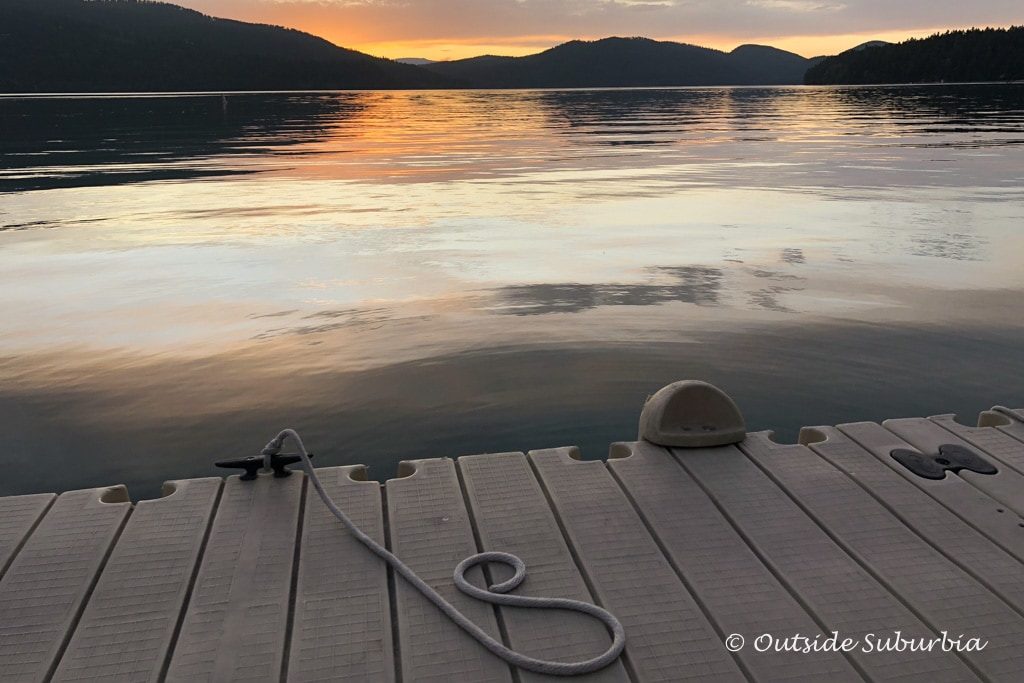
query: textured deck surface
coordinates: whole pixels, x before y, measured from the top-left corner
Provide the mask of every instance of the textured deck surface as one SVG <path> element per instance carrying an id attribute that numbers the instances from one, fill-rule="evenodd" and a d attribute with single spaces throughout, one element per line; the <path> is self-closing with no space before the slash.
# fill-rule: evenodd
<path id="1" fill-rule="evenodd" d="M 608 461 L 581 461 L 573 448 L 412 461 L 402 467 L 404 476 L 379 486 L 360 465 L 319 469 L 327 490 L 366 532 L 385 544 L 480 626 L 515 649 L 542 658 L 579 661 L 605 650 L 610 638 L 601 626 L 577 613 L 492 607 L 457 592 L 451 580 L 455 564 L 476 551 L 502 550 L 524 558 L 530 573 L 518 593 L 594 601 L 618 615 L 628 635 L 622 660 L 582 681 L 1024 681 L 1024 410 L 987 414 L 986 427 L 964 426 L 950 415 L 806 429 L 800 445 L 777 444 L 766 433 L 752 434 L 738 446 L 682 450 L 638 442 L 614 444 Z M 166 497 L 131 505 L 121 487 L 0 498 L 0 681 L 464 681 L 529 682 L 555 679 L 512 669 L 470 639 L 342 529 L 299 474 L 282 480 L 262 474 L 256 482 L 214 478 L 169 482 Z M 932 454 L 949 444 L 967 446 L 997 468 L 997 473 L 949 472 L 940 480 L 918 477 L 889 456 L 895 448 Z M 942 635 L 988 643 L 982 650 L 875 651 L 866 644 L 897 638 L 927 642 Z M 835 632 L 857 644 L 847 651 L 796 651 L 769 642 Z M 504 566 L 469 573 L 477 583 L 507 579 Z M 746 644 L 735 652 L 726 646 L 736 633 Z"/>

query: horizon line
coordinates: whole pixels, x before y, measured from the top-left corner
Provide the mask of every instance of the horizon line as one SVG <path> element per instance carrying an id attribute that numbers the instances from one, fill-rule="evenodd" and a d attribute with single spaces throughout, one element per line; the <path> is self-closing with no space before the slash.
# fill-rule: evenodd
<path id="1" fill-rule="evenodd" d="M 704 41 L 711 36 L 682 37 L 678 36 L 665 37 L 613 34 L 596 37 L 544 36 L 553 42 L 543 45 L 528 45 L 529 52 L 510 54 L 500 51 L 487 51 L 467 56 L 433 58 L 421 56 L 431 51 L 430 47 L 420 51 L 410 49 L 403 52 L 396 52 L 396 46 L 381 50 L 376 47 L 422 43 L 426 46 L 466 44 L 464 39 L 420 39 L 392 44 L 389 40 L 364 43 L 353 43 L 337 42 L 318 34 L 305 31 L 327 40 L 338 47 L 359 51 L 372 56 L 395 61 L 406 59 L 425 59 L 431 62 L 452 62 L 487 57 L 521 58 L 540 54 L 572 42 L 597 42 L 610 39 L 642 39 L 656 42 L 680 44 L 728 53 L 745 46 L 767 47 L 797 55 L 805 59 L 834 56 L 868 43 L 877 41 L 894 44 L 923 39 L 949 32 L 992 29 L 1005 30 L 1015 28 L 1024 24 L 1011 23 L 1004 25 L 982 25 L 939 27 L 901 31 L 899 37 L 891 35 L 897 31 L 878 31 L 836 35 L 851 38 L 849 47 L 833 52 L 801 51 L 778 46 L 797 39 L 829 38 L 834 36 L 779 36 L 769 40 L 755 38 L 737 43 L 730 48 L 715 46 Z M 511 52 L 517 52 L 514 46 L 508 45 Z M 478 40 L 486 43 L 489 39 L 485 37 Z M 386 53 L 401 54 L 397 57 L 390 56 Z M 522 36 L 524 40 L 533 36 Z"/>

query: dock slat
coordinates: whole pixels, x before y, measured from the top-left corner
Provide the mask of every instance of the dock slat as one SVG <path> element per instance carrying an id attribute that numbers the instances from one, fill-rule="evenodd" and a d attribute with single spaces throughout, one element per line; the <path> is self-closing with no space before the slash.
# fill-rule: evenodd
<path id="1" fill-rule="evenodd" d="M 1014 414 L 1017 421 L 1024 424 L 1024 408 L 1019 408 L 1015 409 L 1009 409 Z"/>
<path id="2" fill-rule="evenodd" d="M 715 631 L 658 546 L 620 487 L 602 462 L 575 460 L 573 448 L 530 451 L 530 457 L 548 493 L 564 529 L 601 604 L 617 616 L 625 628 L 627 665 L 638 680 L 647 682 L 694 680 L 739 681 L 747 679 L 724 646 L 723 636 Z"/>
<path id="3" fill-rule="evenodd" d="M 403 462 L 403 467 L 416 469 L 408 477 L 387 481 L 386 488 L 391 550 L 423 579 L 479 626 L 497 639 L 500 635 L 493 606 L 465 595 L 454 586 L 453 573 L 457 564 L 478 551 L 453 462 L 448 458 Z M 407 683 L 429 681 L 448 683 L 455 681 L 511 681 L 510 668 L 464 632 L 404 580 L 397 576 L 394 583 L 402 682 Z M 482 570 L 476 566 L 466 577 L 478 586 L 484 585 Z"/>
<path id="4" fill-rule="evenodd" d="M 528 566 L 527 580 L 512 593 L 541 597 L 560 597 L 590 602 L 594 601 L 576 565 L 540 486 L 523 453 L 503 453 L 461 457 L 457 460 L 481 546 L 484 551 L 502 551 L 518 555 Z M 556 661 L 578 661 L 598 655 L 610 645 L 611 639 L 605 627 L 592 617 L 561 610 L 524 609 L 503 607 L 501 611 L 511 647 L 529 656 Z M 629 680 L 620 661 L 602 670 L 572 679 L 591 683 Z M 520 671 L 522 681 L 552 681 L 565 679 Z M 499 582 L 511 577 L 512 572 L 498 565 L 491 579 Z"/>
<path id="5" fill-rule="evenodd" d="M 176 489 L 168 497 L 138 502 L 107 562 L 53 679 L 57 681 L 157 680 L 165 663 L 221 485 L 220 477 L 170 482 Z"/>
<path id="6" fill-rule="evenodd" d="M 505 551 L 522 557 L 529 571 L 517 595 L 571 598 L 604 606 L 621 620 L 627 633 L 626 653 L 606 669 L 573 679 L 594 683 L 702 681 L 1019 681 L 1024 661 L 1024 409 L 983 411 L 977 427 L 960 424 L 952 414 L 805 429 L 799 445 L 777 444 L 768 433 L 750 433 L 742 443 L 711 448 L 666 448 L 644 441 L 614 444 L 608 461 L 582 461 L 575 447 L 402 462 L 398 477 L 380 486 L 360 464 L 317 470 L 330 496 L 368 534 L 388 547 L 466 616 L 517 652 L 553 661 L 578 661 L 598 655 L 611 641 L 601 622 L 576 612 L 494 606 L 458 592 L 451 577 L 458 562 L 481 551 Z M 0 498 L 0 683 L 127 680 L 160 682 L 279 681 L 555 683 L 556 678 L 517 669 L 488 652 L 353 537 L 326 508 L 301 473 L 283 479 L 264 472 L 254 481 L 215 478 L 174 481 L 164 497 L 131 505 L 124 486 Z M 917 476 L 890 456 L 896 448 L 934 454 L 944 443 L 968 447 L 999 468 L 992 476 L 964 470 L 934 480 Z M 858 641 L 847 653 L 801 649 L 790 637 L 832 634 Z M 911 640 L 938 642 L 945 634 L 986 642 L 981 651 L 907 648 Z M 467 578 L 479 586 L 507 579 L 507 566 L 473 567 Z M 861 649 L 870 633 L 878 642 L 900 638 L 904 646 L 871 652 Z M 725 647 L 730 633 L 747 638 L 739 653 Z M 773 647 L 759 653 L 755 638 L 771 635 Z"/>
<path id="7" fill-rule="evenodd" d="M 1008 424 L 996 428 L 1001 431 L 1020 441 L 1024 442 L 1024 422 L 1013 421 Z"/>
<path id="8" fill-rule="evenodd" d="M 0 584 L 0 680 L 22 683 L 45 680 L 52 672 L 110 549 L 131 509 L 130 502 L 102 502 L 103 496 L 126 497 L 122 488 L 114 487 L 67 492 L 58 497 L 9 567 Z"/>
<path id="9" fill-rule="evenodd" d="M 812 450 L 856 481 L 897 515 L 909 527 L 914 529 L 948 557 L 990 586 L 1011 604 L 1024 612 L 1024 583 L 1019 579 L 1024 571 L 1024 532 L 1012 535 L 1017 547 L 1003 548 L 934 498 L 899 474 L 834 427 L 815 427 L 827 440 L 809 445 Z M 934 480 L 921 479 L 926 483 Z"/>
<path id="10" fill-rule="evenodd" d="M 955 414 L 945 414 L 928 417 L 929 421 L 939 425 L 964 441 L 985 452 L 1012 469 L 1018 474 L 1024 474 L 1024 443 L 1005 432 L 991 427 L 980 427 L 964 425 L 957 422 Z"/>
<path id="11" fill-rule="evenodd" d="M 999 428 L 1003 431 L 1023 441 L 1024 441 L 1024 408 L 1011 409 L 1013 415 L 1011 418 L 1012 422 L 1010 424 Z"/>
<path id="12" fill-rule="evenodd" d="M 2 578 L 11 562 L 34 527 L 56 498 L 55 494 L 41 494 L 5 497 L 0 497 L 0 578 Z"/>
<path id="13" fill-rule="evenodd" d="M 917 476 L 895 461 L 890 454 L 894 449 L 913 449 L 914 446 L 878 424 L 870 422 L 862 422 L 837 425 L 839 432 L 852 440 L 889 468 L 955 513 L 973 527 L 1016 556 L 1024 557 L 1024 534 L 1018 525 L 1024 523 L 1024 519 L 1006 510 L 1001 503 L 958 476 L 947 474 L 942 480 L 932 480 Z"/>
<path id="14" fill-rule="evenodd" d="M 973 445 L 926 418 L 902 418 L 883 421 L 883 426 L 921 451 L 928 453 L 936 453 L 940 445 L 955 444 L 982 451 L 981 455 L 987 455 L 999 471 L 993 475 L 988 475 L 962 470 L 955 475 L 966 481 L 1020 515 L 1024 515 L 1024 477 L 1005 461 L 1013 459 L 1013 452 L 1003 447 L 995 448 L 995 441 L 991 444 L 992 450 Z M 1011 437 L 999 434 L 1013 443 L 1024 453 L 1024 445 Z"/>
<path id="15" fill-rule="evenodd" d="M 775 479 L 838 543 L 917 613 L 935 633 L 947 629 L 950 633 L 981 637 L 989 644 L 980 652 L 964 652 L 962 657 L 991 679 L 1011 681 L 1024 667 L 1024 617 L 910 530 L 899 519 L 839 470 L 804 446 L 776 444 L 766 433 L 749 434 L 739 447 Z"/>
<path id="16" fill-rule="evenodd" d="M 646 442 L 616 444 L 608 466 L 630 495 L 669 555 L 725 634 L 738 633 L 747 637 L 762 633 L 781 634 L 816 634 L 823 629 L 779 582 L 694 481 L 679 465 L 667 450 Z M 840 652 L 759 652 L 753 647 L 747 647 L 739 655 L 754 679 L 764 681 L 796 680 L 861 681 L 861 677 Z"/>
<path id="17" fill-rule="evenodd" d="M 263 474 L 254 481 L 241 481 L 237 475 L 227 478 L 167 675 L 167 681 L 276 681 L 280 679 L 284 656 L 291 584 L 300 508 L 305 478 L 297 475 L 282 479 Z"/>
<path id="18" fill-rule="evenodd" d="M 378 681 L 385 683 L 395 680 L 390 601 L 387 565 L 352 536 L 321 501 L 312 487 L 308 487 L 298 570 L 292 638 L 288 669 L 288 681 Z M 366 468 L 361 465 L 318 469 L 317 473 L 325 489 L 338 506 L 366 533 L 383 545 L 385 541 L 381 488 L 376 481 L 365 481 Z"/>
<path id="19" fill-rule="evenodd" d="M 909 638 L 932 638 L 935 634 L 840 547 L 777 485 L 736 447 L 728 446 L 712 449 L 672 450 L 687 470 L 718 503 L 747 539 L 802 598 L 805 604 L 842 636 L 864 641 L 869 633 L 882 639 L 898 630 Z M 871 678 L 883 680 L 907 679 L 937 681 L 963 681 L 976 679 L 968 667 L 954 655 L 934 652 L 860 652 L 854 649 L 859 664 Z"/>

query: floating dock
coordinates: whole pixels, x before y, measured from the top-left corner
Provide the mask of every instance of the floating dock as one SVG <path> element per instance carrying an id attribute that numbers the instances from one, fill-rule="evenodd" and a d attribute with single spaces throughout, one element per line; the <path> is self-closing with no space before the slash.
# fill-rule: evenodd
<path id="1" fill-rule="evenodd" d="M 523 558 L 530 574 L 516 593 L 591 601 L 616 614 L 628 634 L 624 655 L 608 668 L 577 678 L 588 681 L 1022 681 L 1024 676 L 1024 409 L 983 412 L 978 427 L 964 426 L 951 415 L 805 428 L 798 444 L 778 444 L 766 433 L 750 434 L 734 445 L 676 448 L 640 441 L 613 444 L 607 461 L 582 461 L 574 448 L 409 461 L 401 464 L 398 477 L 380 486 L 360 464 L 316 470 L 338 506 L 484 629 L 520 653 L 562 661 L 588 659 L 609 647 L 609 635 L 600 623 L 576 613 L 491 606 L 456 591 L 451 576 L 459 561 L 480 551 L 507 551 Z M 123 487 L 0 498 L 0 681 L 496 681 L 556 680 L 508 666 L 466 635 L 342 528 L 298 471 L 294 476 L 168 481 L 162 498 L 131 503 Z M 947 651 L 875 651 L 864 644 L 940 640 L 944 632 L 961 643 Z M 783 646 L 783 639 L 832 634 L 858 642 L 848 651 Z M 495 565 L 468 575 L 478 585 L 508 577 L 505 566 Z M 972 471 L 956 459 L 966 449 L 996 472 Z M 905 463 L 907 450 L 926 466 L 924 476 Z M 981 650 L 961 649 L 971 637 L 987 644 Z"/>

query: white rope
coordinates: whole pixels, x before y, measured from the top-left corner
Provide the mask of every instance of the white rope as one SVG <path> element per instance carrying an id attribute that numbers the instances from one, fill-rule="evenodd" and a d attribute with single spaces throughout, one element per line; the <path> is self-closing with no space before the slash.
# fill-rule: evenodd
<path id="1" fill-rule="evenodd" d="M 286 439 L 292 437 L 298 449 L 303 468 L 324 504 L 355 538 L 381 558 L 456 624 L 487 649 L 506 662 L 522 669 L 543 674 L 569 676 L 593 672 L 608 666 L 620 656 L 625 646 L 625 631 L 618 619 L 609 612 L 593 604 L 571 599 L 534 597 L 507 594 L 522 583 L 527 572 L 525 563 L 515 555 L 502 552 L 484 552 L 470 556 L 458 564 L 454 572 L 454 583 L 463 593 L 492 604 L 536 608 L 560 609 L 580 612 L 594 617 L 604 623 L 612 636 L 612 643 L 605 652 L 593 658 L 578 662 L 562 662 L 541 660 L 513 651 L 491 636 L 457 609 L 396 556 L 365 533 L 338 507 L 323 488 L 300 437 L 294 429 L 284 429 L 263 449 L 264 464 L 268 469 L 273 456 L 279 453 Z M 464 576 L 472 567 L 489 562 L 503 563 L 514 570 L 513 577 L 485 590 L 473 585 Z"/>

